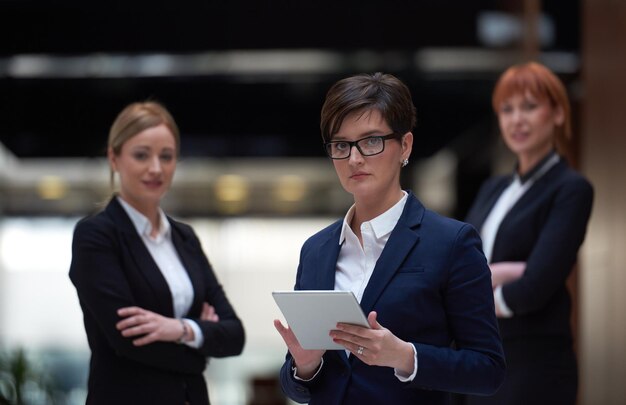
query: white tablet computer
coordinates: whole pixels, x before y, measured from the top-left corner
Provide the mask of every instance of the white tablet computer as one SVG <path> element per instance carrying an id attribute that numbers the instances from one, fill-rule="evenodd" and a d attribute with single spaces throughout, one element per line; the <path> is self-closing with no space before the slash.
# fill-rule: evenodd
<path id="1" fill-rule="evenodd" d="M 336 329 L 336 324 L 340 322 L 369 327 L 367 319 L 354 295 L 351 291 L 321 290 L 299 290 L 297 291 L 276 291 L 272 292 L 273 297 L 290 327 L 293 331 L 301 346 L 305 349 L 315 349 L 338 350 L 345 349 L 341 345 L 334 343 L 329 335 L 330 330 Z"/>

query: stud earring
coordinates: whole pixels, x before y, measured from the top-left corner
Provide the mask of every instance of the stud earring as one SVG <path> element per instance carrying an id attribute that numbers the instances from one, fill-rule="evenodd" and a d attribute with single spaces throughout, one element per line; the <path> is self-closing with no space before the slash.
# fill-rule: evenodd
<path id="1" fill-rule="evenodd" d="M 401 167 L 404 167 L 408 165 L 409 161 L 408 159 L 404 159 L 401 163 Z"/>

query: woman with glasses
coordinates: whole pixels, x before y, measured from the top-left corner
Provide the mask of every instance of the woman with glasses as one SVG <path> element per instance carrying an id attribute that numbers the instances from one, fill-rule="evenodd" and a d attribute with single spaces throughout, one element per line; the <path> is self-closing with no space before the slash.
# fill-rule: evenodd
<path id="1" fill-rule="evenodd" d="M 178 128 L 169 112 L 159 102 L 132 103 L 119 113 L 110 130 L 108 152 L 112 186 L 116 173 L 120 183 L 119 192 L 112 197 L 104 210 L 79 222 L 74 230 L 70 278 L 76 288 L 83 312 L 85 328 L 91 352 L 87 404 L 181 404 L 208 404 L 209 400 L 204 375 L 208 357 L 226 357 L 240 354 L 244 344 L 244 329 L 215 275 L 192 228 L 166 215 L 160 207 L 161 200 L 171 185 L 178 157 L 180 140 Z"/>
<path id="2" fill-rule="evenodd" d="M 556 75 L 543 65 L 532 62 L 510 67 L 501 75 L 492 95 L 492 105 L 497 117 L 503 141 L 518 160 L 512 173 L 488 179 L 481 188 L 467 218 L 481 233 L 484 243 L 484 251 L 490 263 L 497 314 L 508 365 L 506 379 L 500 391 L 493 397 L 470 397 L 469 404 L 564 404 L 575 404 L 577 393 L 577 367 L 570 322 L 571 302 L 566 283 L 575 263 L 579 249 L 584 239 L 593 201 L 593 190 L 589 181 L 569 167 L 561 149 L 571 136 L 570 107 L 565 87 Z"/>
<path id="3" fill-rule="evenodd" d="M 293 400 L 311 404 L 447 404 L 450 399 L 450 391 L 483 395 L 495 393 L 503 379 L 505 366 L 495 315 L 489 268 L 482 252 L 480 238 L 472 226 L 439 215 L 425 208 L 411 191 L 401 189 L 400 172 L 407 165 L 414 141 L 415 109 L 407 86 L 391 74 L 376 73 L 352 76 L 335 83 L 328 92 L 321 113 L 321 130 L 325 149 L 345 190 L 353 195 L 354 203 L 344 217 L 309 238 L 302 246 L 295 284 L 295 290 L 341 290 L 353 292 L 367 316 L 370 329 L 341 323 L 330 334 L 345 350 L 306 350 L 301 347 L 291 329 L 278 320 L 273 323 L 287 345 L 288 353 L 280 374 L 283 391 Z"/>

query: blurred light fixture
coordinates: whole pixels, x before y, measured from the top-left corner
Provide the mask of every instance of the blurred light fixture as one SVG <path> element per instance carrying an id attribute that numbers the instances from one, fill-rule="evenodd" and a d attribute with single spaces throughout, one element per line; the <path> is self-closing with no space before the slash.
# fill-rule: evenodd
<path id="1" fill-rule="evenodd" d="M 307 193 L 307 184 L 303 177 L 296 175 L 284 175 L 279 177 L 274 185 L 272 192 L 273 202 L 273 209 L 278 212 L 284 214 L 292 214 L 297 212 L 303 208 L 302 202 Z"/>
<path id="2" fill-rule="evenodd" d="M 65 180 L 58 176 L 50 175 L 42 176 L 42 177 L 37 184 L 37 191 L 40 198 L 46 200 L 59 200 L 63 198 L 67 195 L 68 186 Z"/>
<path id="3" fill-rule="evenodd" d="M 484 11 L 478 14 L 477 25 L 477 35 L 480 42 L 489 47 L 505 47 L 516 43 L 522 41 L 525 27 L 524 25 L 523 16 L 503 12 L 489 11 Z M 537 26 L 539 43 L 543 47 L 549 47 L 553 45 L 555 40 L 555 25 L 553 20 L 546 14 L 540 14 Z"/>
<path id="4" fill-rule="evenodd" d="M 284 175 L 279 178 L 273 191 L 273 195 L 277 200 L 287 202 L 297 202 L 302 200 L 305 196 L 307 192 L 307 187 L 306 183 L 302 177 L 295 175 Z"/>
<path id="5" fill-rule="evenodd" d="M 248 182 L 243 176 L 231 174 L 227 174 L 219 177 L 215 184 L 214 189 L 217 200 L 218 210 L 224 214 L 236 214 L 247 210 L 250 191 L 250 187 Z"/>
<path id="6" fill-rule="evenodd" d="M 461 80 L 467 80 L 467 73 L 488 73 L 492 74 L 501 72 L 513 64 L 522 62 L 520 51 L 510 49 L 460 48 L 427 48 L 414 52 L 414 64 L 419 67 L 422 72 L 430 74 L 453 74 Z M 540 53 L 539 60 L 557 73 L 576 73 L 580 68 L 580 57 L 572 52 L 558 51 Z"/>
<path id="7" fill-rule="evenodd" d="M 20 54 L 5 58 L 0 58 L 0 76 L 4 75 L 15 78 L 99 78 L 193 76 L 258 74 L 256 75 L 293 74 L 325 74 L 332 73 L 345 64 L 345 56 L 335 52 L 313 49 L 291 50 L 237 50 L 218 52 L 205 52 L 185 55 L 160 53 L 150 54 L 109 54 L 99 53 L 71 56 L 43 54 Z"/>

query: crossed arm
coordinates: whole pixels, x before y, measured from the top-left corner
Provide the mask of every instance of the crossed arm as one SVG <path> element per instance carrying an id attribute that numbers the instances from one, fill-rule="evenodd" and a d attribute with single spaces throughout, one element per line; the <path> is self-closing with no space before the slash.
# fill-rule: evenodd
<path id="1" fill-rule="evenodd" d="M 117 328 L 124 337 L 133 337 L 133 344 L 136 346 L 144 346 L 159 341 L 166 342 L 193 341 L 195 337 L 193 329 L 187 325 L 183 324 L 179 319 L 166 317 L 157 313 L 135 306 L 120 308 L 117 312 L 122 319 L 116 325 Z M 200 319 L 204 321 L 219 322 L 219 316 L 215 311 L 214 307 L 204 302 Z"/>

